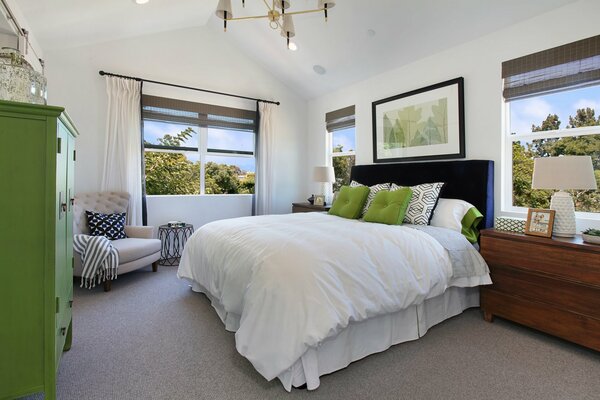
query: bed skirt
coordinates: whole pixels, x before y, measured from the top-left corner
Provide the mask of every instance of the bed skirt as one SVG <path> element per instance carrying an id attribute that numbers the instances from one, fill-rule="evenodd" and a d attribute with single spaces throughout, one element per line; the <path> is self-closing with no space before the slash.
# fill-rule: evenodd
<path id="1" fill-rule="evenodd" d="M 327 339 L 315 347 L 310 348 L 289 368 L 278 376 L 285 389 L 290 392 L 292 387 L 299 387 L 306 384 L 308 390 L 317 389 L 320 383 L 320 376 L 345 368 L 351 363 L 372 354 L 384 351 L 393 345 L 417 339 L 423 336 L 432 326 L 461 313 L 467 308 L 479 306 L 479 287 L 464 288 L 450 287 L 441 295 L 426 300 L 422 303 L 395 313 L 383 315 L 363 321 L 351 323 L 337 335 Z M 193 291 L 203 293 L 207 296 L 228 331 L 236 331 L 239 326 L 240 316 L 225 311 L 220 302 L 208 293 L 202 286 L 195 282 L 191 282 Z"/>

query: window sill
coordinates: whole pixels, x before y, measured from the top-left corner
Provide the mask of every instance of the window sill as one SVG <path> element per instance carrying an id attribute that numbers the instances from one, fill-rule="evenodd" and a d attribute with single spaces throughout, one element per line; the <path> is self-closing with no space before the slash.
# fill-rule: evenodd
<path id="1" fill-rule="evenodd" d="M 600 229 L 600 213 L 594 213 L 576 212 L 576 216 L 577 232 L 579 233 L 584 230 L 590 228 Z M 519 208 L 515 207 L 508 210 L 503 210 L 499 212 L 497 216 L 502 217 L 522 218 L 525 219 L 527 218 L 527 208 Z"/>
<path id="2" fill-rule="evenodd" d="M 152 198 L 191 198 L 195 197 L 202 198 L 208 197 L 212 198 L 217 197 L 251 197 L 254 195 L 250 194 L 194 194 L 192 195 L 148 195 L 145 197 Z"/>

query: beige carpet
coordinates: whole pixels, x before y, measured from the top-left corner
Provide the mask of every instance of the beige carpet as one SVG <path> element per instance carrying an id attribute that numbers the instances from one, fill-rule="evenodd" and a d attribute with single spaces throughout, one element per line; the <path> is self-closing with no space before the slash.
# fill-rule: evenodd
<path id="1" fill-rule="evenodd" d="M 205 297 L 190 290 L 184 282 L 177 279 L 175 267 L 160 267 L 158 273 L 143 270 L 124 275 L 114 282 L 112 292 L 104 293 L 100 287 L 88 292 L 76 286 L 74 309 L 74 337 L 72 349 L 63 355 L 58 378 L 58 399 L 96 400 L 133 399 L 396 399 L 600 399 L 600 354 L 526 328 L 498 319 L 492 325 L 483 321 L 479 309 L 472 309 L 433 328 L 420 340 L 395 346 L 385 352 L 370 356 L 322 379 L 317 391 L 296 390 L 286 393 L 278 381 L 266 382 L 235 349 L 233 334 L 226 331 Z"/>

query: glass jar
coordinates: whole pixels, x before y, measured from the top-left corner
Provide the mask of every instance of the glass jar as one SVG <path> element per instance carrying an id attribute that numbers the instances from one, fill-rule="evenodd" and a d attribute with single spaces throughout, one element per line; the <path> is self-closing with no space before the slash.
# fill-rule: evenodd
<path id="1" fill-rule="evenodd" d="M 0 51 L 0 100 L 5 100 L 37 104 L 46 104 L 47 92 L 47 82 L 45 77 L 40 73 L 34 70 L 32 66 L 28 63 L 17 49 L 7 47 L 3 47 Z"/>

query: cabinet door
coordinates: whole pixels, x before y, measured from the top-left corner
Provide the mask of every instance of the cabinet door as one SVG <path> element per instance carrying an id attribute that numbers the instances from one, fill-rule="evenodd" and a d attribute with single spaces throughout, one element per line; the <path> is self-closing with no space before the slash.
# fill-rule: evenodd
<path id="1" fill-rule="evenodd" d="M 56 248 L 55 259 L 55 279 L 56 313 L 55 323 L 56 341 L 55 365 L 57 366 L 60 358 L 61 338 L 60 331 L 62 327 L 66 309 L 67 302 L 66 295 L 67 288 L 66 284 L 67 248 L 67 236 L 66 232 L 68 208 L 67 173 L 68 147 L 68 133 L 61 124 L 58 124 L 57 135 L 58 144 L 56 166 L 56 223 L 55 244 Z"/>
<path id="2" fill-rule="evenodd" d="M 42 389 L 44 380 L 44 298 L 45 292 L 44 281 L 46 260 L 45 255 L 46 187 L 45 177 L 47 168 L 46 122 L 44 117 L 28 117 L 0 112 L 0 181 L 2 185 L 0 200 L 2 219 L 0 231 L 0 305 L 0 399 L 17 397 L 27 393 L 26 389 Z"/>

